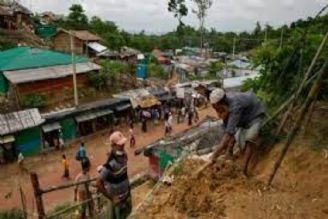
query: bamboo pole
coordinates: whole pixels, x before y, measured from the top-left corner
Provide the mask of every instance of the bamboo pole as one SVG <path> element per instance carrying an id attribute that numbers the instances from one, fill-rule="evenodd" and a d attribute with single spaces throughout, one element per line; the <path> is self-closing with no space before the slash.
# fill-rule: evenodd
<path id="1" fill-rule="evenodd" d="M 268 184 L 270 186 L 273 180 L 275 175 L 281 164 L 289 148 L 300 129 L 305 115 L 307 113 L 308 109 L 311 104 L 315 99 L 317 91 L 318 92 L 319 92 L 321 84 L 324 78 L 324 77 L 328 70 L 327 68 L 328 64 L 328 59 L 326 59 L 326 60 L 322 67 L 320 71 L 320 73 L 312 86 L 310 91 L 302 107 L 298 116 L 295 124 L 292 130 L 289 135 L 288 134 L 287 140 L 280 155 L 278 159 L 275 163 L 272 170 L 271 174 L 269 175 Z"/>
<path id="2" fill-rule="evenodd" d="M 295 93 L 290 96 L 275 112 L 264 121 L 262 127 L 269 123 L 272 120 L 278 116 L 285 108 L 289 106 L 290 103 L 294 100 L 296 95 L 295 96 L 296 90 Z M 320 71 L 318 71 L 306 82 L 305 87 L 307 86 L 319 75 Z"/>
<path id="3" fill-rule="evenodd" d="M 49 193 L 51 192 L 60 190 L 65 189 L 79 185 L 86 184 L 86 183 L 90 183 L 97 180 L 97 178 L 93 178 L 88 180 L 77 182 L 75 182 L 67 184 L 57 186 L 53 186 L 49 188 L 45 189 L 42 189 L 40 190 L 42 194 Z"/>
<path id="4" fill-rule="evenodd" d="M 311 121 L 312 116 L 314 112 L 316 103 L 317 103 L 317 99 L 319 94 L 319 90 L 316 94 L 315 99 L 315 101 L 313 101 L 310 107 L 309 112 L 307 115 L 306 119 L 305 120 L 303 132 L 303 136 L 305 136 L 307 133 L 308 127 Z"/>
<path id="5" fill-rule="evenodd" d="M 318 48 L 316 53 L 314 57 L 311 62 L 311 63 L 304 76 L 302 81 L 295 94 L 295 97 L 293 101 L 291 101 L 291 102 L 288 109 L 275 133 L 275 139 L 280 134 L 288 119 L 296 103 L 296 101 L 301 93 L 316 63 L 319 58 L 319 57 L 327 42 L 328 36 L 328 32 L 327 32 L 324 37 L 319 47 Z"/>

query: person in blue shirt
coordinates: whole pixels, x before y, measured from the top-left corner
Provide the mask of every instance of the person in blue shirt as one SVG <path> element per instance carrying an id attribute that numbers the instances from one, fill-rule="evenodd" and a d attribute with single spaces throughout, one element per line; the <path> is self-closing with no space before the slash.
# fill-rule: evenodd
<path id="1" fill-rule="evenodd" d="M 80 161 L 81 165 L 82 168 L 83 164 L 83 163 L 88 162 L 90 162 L 87 156 L 86 150 L 85 149 L 84 142 L 81 142 L 79 149 L 77 152 L 76 156 L 76 160 Z"/>

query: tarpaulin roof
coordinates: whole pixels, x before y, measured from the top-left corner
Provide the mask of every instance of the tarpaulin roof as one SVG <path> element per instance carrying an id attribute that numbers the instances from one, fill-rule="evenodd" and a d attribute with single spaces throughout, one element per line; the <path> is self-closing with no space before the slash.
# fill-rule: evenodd
<path id="1" fill-rule="evenodd" d="M 246 76 L 238 77 L 226 78 L 224 79 L 223 86 L 225 89 L 234 88 L 238 88 L 238 87 L 242 86 L 243 82 L 247 80 L 248 79 L 252 79 L 258 76 L 258 74 L 252 74 L 254 75 Z"/>
<path id="2" fill-rule="evenodd" d="M 43 68 L 33 69 L 22 70 L 10 71 L 4 71 L 5 76 L 11 83 L 16 84 L 25 83 L 34 81 L 38 81 L 50 79 L 60 78 L 69 76 L 73 74 L 73 69 L 72 65 L 59 65 L 61 66 L 56 66 Z M 96 70 L 100 70 L 101 67 L 98 65 L 90 62 L 88 63 L 77 63 L 76 66 L 76 73 L 79 74 L 85 73 Z"/>
<path id="3" fill-rule="evenodd" d="M 146 108 L 161 104 L 161 102 L 146 89 L 141 88 L 141 89 L 130 90 L 128 91 L 113 95 L 116 98 L 129 98 L 133 108 L 135 108 L 139 106 L 142 108 Z"/>
<path id="4" fill-rule="evenodd" d="M 0 114 L 0 135 L 5 135 L 17 132 L 26 129 L 38 126 L 44 122 L 44 119 L 42 119 L 38 109 L 30 109 L 23 111 L 15 112 L 7 114 Z"/>
<path id="5" fill-rule="evenodd" d="M 12 49 L 11 49 L 0 52 L 0 71 L 7 71 L 27 69 L 32 69 L 46 67 L 61 65 L 66 65 L 71 64 L 72 60 L 71 56 L 67 54 L 52 51 L 48 50 L 28 47 L 17 47 Z M 88 61 L 86 58 L 79 56 L 75 56 L 75 63 L 84 63 Z"/>

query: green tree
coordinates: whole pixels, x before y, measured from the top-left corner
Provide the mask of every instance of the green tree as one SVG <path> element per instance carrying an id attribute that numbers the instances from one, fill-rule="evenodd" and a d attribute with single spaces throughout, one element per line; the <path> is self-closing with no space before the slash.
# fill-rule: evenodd
<path id="1" fill-rule="evenodd" d="M 184 24 L 182 20 L 183 17 L 188 15 L 188 9 L 185 4 L 185 0 L 170 0 L 168 3 L 168 11 L 173 13 L 175 18 L 177 18 L 179 23 L 178 27 L 179 25 L 183 26 Z"/>
<path id="2" fill-rule="evenodd" d="M 204 37 L 205 31 L 204 27 L 205 25 L 205 21 L 207 14 L 208 8 L 209 10 L 212 5 L 213 1 L 211 0 L 193 0 L 197 7 L 196 9 L 193 9 L 193 13 L 196 14 L 197 17 L 199 21 L 199 29 L 201 37 L 200 48 L 203 48 L 204 44 Z"/>
<path id="3" fill-rule="evenodd" d="M 253 32 L 253 35 L 258 36 L 261 34 L 262 30 L 262 28 L 259 22 L 257 20 L 256 25 L 256 26 Z"/>
<path id="4" fill-rule="evenodd" d="M 74 4 L 69 8 L 70 12 L 67 18 L 67 26 L 71 29 L 81 30 L 89 28 L 88 27 L 88 17 L 83 13 L 85 12 L 82 6 L 78 4 Z"/>

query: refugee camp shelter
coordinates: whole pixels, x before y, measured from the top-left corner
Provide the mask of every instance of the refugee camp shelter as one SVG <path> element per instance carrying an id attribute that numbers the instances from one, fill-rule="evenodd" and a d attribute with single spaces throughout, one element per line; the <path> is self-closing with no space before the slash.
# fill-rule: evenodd
<path id="1" fill-rule="evenodd" d="M 39 113 L 38 109 L 31 109 L 27 110 L 6 114 L 0 114 L 0 147 L 3 147 L 5 154 L 5 159 L 9 162 L 15 160 L 19 152 L 22 152 L 24 156 L 30 156 L 38 153 L 41 149 L 41 144 L 40 125 L 44 123 L 44 120 Z"/>
<path id="2" fill-rule="evenodd" d="M 46 121 L 45 126 L 43 130 L 43 136 L 52 135 L 48 138 L 52 139 L 56 138 L 60 133 L 61 130 L 63 139 L 66 142 L 74 139 L 78 137 L 87 136 L 94 133 L 111 127 L 115 125 L 120 117 L 121 113 L 125 111 L 129 111 L 131 107 L 129 100 L 123 99 L 113 99 L 111 98 L 79 105 L 78 107 L 70 108 L 63 110 L 51 112 L 41 115 Z M 48 132 L 54 132 L 51 134 Z"/>
<path id="3" fill-rule="evenodd" d="M 96 35 L 86 30 L 66 30 L 60 29 L 52 38 L 53 44 L 53 48 L 54 50 L 66 53 L 71 53 L 71 36 L 72 36 L 74 44 L 74 50 L 75 54 L 80 55 L 86 55 L 88 56 L 92 54 L 92 51 L 95 47 L 95 43 L 99 44 L 100 40 L 100 38 Z M 101 46 L 97 46 L 96 50 L 97 49 Z M 94 44 L 89 44 L 92 43 Z"/>
<path id="4" fill-rule="evenodd" d="M 24 28 L 24 29 L 32 31 L 31 23 L 32 25 L 32 20 L 31 18 L 32 12 L 25 7 L 21 4 L 16 1 L 3 0 L 1 1 L 0 2 L 0 28 L 11 30 L 15 30 Z"/>
<path id="5" fill-rule="evenodd" d="M 0 93 L 5 94 L 9 93 L 21 98 L 22 96 L 36 93 L 41 94 L 50 95 L 52 100 L 56 100 L 56 97 L 61 97 L 67 88 L 73 88 L 72 79 L 73 69 L 71 56 L 66 54 L 43 49 L 39 49 L 28 47 L 18 47 L 1 52 L 0 53 Z M 82 87 L 87 85 L 89 80 L 88 73 L 95 73 L 100 70 L 100 66 L 90 62 L 85 58 L 77 56 L 75 57 L 77 78 L 78 87 Z"/>

